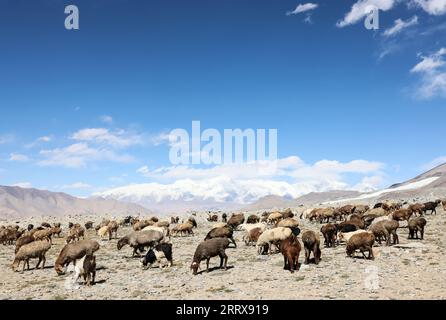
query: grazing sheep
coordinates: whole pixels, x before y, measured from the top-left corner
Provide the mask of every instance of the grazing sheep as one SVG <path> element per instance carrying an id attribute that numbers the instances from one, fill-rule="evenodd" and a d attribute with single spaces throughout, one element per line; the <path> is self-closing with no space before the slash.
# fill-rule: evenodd
<path id="1" fill-rule="evenodd" d="M 335 247 L 336 241 L 337 230 L 335 225 L 330 223 L 323 226 L 322 226 L 321 230 L 320 230 L 324 237 L 324 243 L 326 247 Z"/>
<path id="2" fill-rule="evenodd" d="M 372 232 L 365 232 L 359 233 L 354 235 L 348 240 L 346 248 L 346 253 L 348 257 L 353 257 L 356 250 L 359 250 L 366 259 L 374 259 L 373 249 L 372 249 L 375 241 L 375 237 Z M 365 255 L 365 251 L 369 252 L 368 258 Z"/>
<path id="3" fill-rule="evenodd" d="M 274 212 L 269 215 L 267 219 L 268 224 L 272 224 L 273 225 L 279 222 L 283 217 L 281 213 L 279 212 Z"/>
<path id="4" fill-rule="evenodd" d="M 423 213 L 427 214 L 427 211 L 431 211 L 431 214 L 437 214 L 436 209 L 441 203 L 441 200 L 437 200 L 433 202 L 428 202 L 424 203 L 424 206 Z"/>
<path id="5" fill-rule="evenodd" d="M 226 238 L 215 238 L 202 242 L 197 248 L 194 255 L 192 264 L 191 265 L 191 269 L 194 275 L 198 275 L 198 270 L 200 266 L 201 261 L 206 260 L 206 271 L 209 272 L 209 263 L 211 258 L 214 257 L 219 256 L 221 260 L 220 268 L 224 268 L 225 272 L 227 269 L 227 265 L 228 257 L 224 251 L 229 247 L 229 240 Z"/>
<path id="6" fill-rule="evenodd" d="M 243 240 L 247 246 L 255 244 L 258 240 L 259 236 L 265 231 L 260 228 L 254 228 L 253 230 L 247 231 L 243 238 Z"/>
<path id="7" fill-rule="evenodd" d="M 177 236 L 179 233 L 181 236 L 186 235 L 194 235 L 193 229 L 193 225 L 191 221 L 186 221 L 188 222 L 177 225 L 172 229 L 171 234 Z"/>
<path id="8" fill-rule="evenodd" d="M 172 244 L 168 243 L 161 243 L 149 250 L 141 262 L 145 269 L 150 268 L 157 262 L 161 267 L 172 267 L 173 265 Z M 167 260 L 167 264 L 161 265 L 161 261 Z"/>
<path id="9" fill-rule="evenodd" d="M 37 270 L 42 262 L 42 269 L 44 269 L 46 260 L 45 253 L 51 248 L 51 244 L 47 241 L 43 240 L 44 241 L 35 241 L 21 246 L 17 253 L 16 252 L 15 258 L 12 265 L 12 268 L 15 272 L 19 266 L 21 261 L 23 261 L 23 266 L 22 273 L 25 269 L 25 265 L 27 265 L 27 270 L 30 270 L 29 261 L 32 258 L 38 258 L 39 260 L 36 266 Z"/>
<path id="10" fill-rule="evenodd" d="M 370 207 L 366 205 L 356 205 L 354 210 L 353 213 L 362 214 L 367 213 L 365 212 L 369 211 Z"/>
<path id="11" fill-rule="evenodd" d="M 295 228 L 299 227 L 299 221 L 293 218 L 287 218 L 283 220 L 282 220 L 277 223 L 276 227 L 286 227 Z"/>
<path id="12" fill-rule="evenodd" d="M 170 227 L 170 223 L 167 221 L 160 221 L 156 223 L 155 226 L 158 227 L 168 228 Z"/>
<path id="13" fill-rule="evenodd" d="M 342 218 L 350 215 L 354 213 L 355 213 L 355 211 L 356 207 L 352 205 L 346 205 L 337 209 L 338 216 Z"/>
<path id="14" fill-rule="evenodd" d="M 64 274 L 64 267 L 68 266 L 71 262 L 75 262 L 83 257 L 88 254 L 92 254 L 99 250 L 100 246 L 98 242 L 93 240 L 81 240 L 74 243 L 67 244 L 61 251 L 55 263 L 55 270 L 59 276 Z"/>
<path id="15" fill-rule="evenodd" d="M 386 241 L 386 245 L 389 246 L 390 244 L 390 237 L 392 234 L 393 238 L 393 244 L 395 244 L 399 243 L 399 241 L 398 236 L 396 231 L 399 227 L 399 225 L 398 221 L 392 220 L 384 220 L 379 222 L 378 222 L 370 226 L 369 231 L 373 233 L 375 237 L 376 241 L 377 239 L 380 245 L 381 243 L 381 237 L 382 237 L 387 240 Z"/>
<path id="16" fill-rule="evenodd" d="M 293 234 L 293 230 L 291 228 L 279 227 L 272 229 L 266 230 L 260 235 L 256 244 L 256 249 L 257 247 L 258 254 L 264 254 L 268 247 L 268 254 L 272 253 L 272 244 L 278 245 L 280 241 L 285 240 Z"/>
<path id="17" fill-rule="evenodd" d="M 149 226 L 154 225 L 154 223 L 153 221 L 143 220 L 144 221 L 139 221 L 134 224 L 133 226 L 133 230 L 136 231 L 140 231 L 144 229 L 145 227 Z"/>
<path id="18" fill-rule="evenodd" d="M 232 229 L 236 230 L 240 225 L 244 223 L 245 219 L 244 214 L 240 213 L 242 214 L 233 214 L 227 223 Z"/>
<path id="19" fill-rule="evenodd" d="M 299 270 L 299 265 L 298 261 L 301 249 L 301 245 L 298 239 L 293 234 L 290 237 L 282 241 L 280 245 L 280 250 L 284 258 L 284 270 L 290 270 L 291 273 L 294 273 L 294 270 Z"/>
<path id="20" fill-rule="evenodd" d="M 143 231 L 147 231 L 151 230 L 161 232 L 164 236 L 165 240 L 166 239 L 170 238 L 170 232 L 169 228 L 165 227 L 150 226 L 143 228 Z"/>
<path id="21" fill-rule="evenodd" d="M 92 254 L 86 254 L 82 259 L 78 260 L 74 263 L 75 276 L 74 277 L 75 283 L 78 282 L 81 277 L 83 277 L 86 286 L 89 286 L 94 285 L 95 281 L 96 273 L 96 256 Z"/>
<path id="22" fill-rule="evenodd" d="M 40 230 L 38 231 L 33 234 L 33 237 L 38 241 L 42 240 L 46 240 L 51 243 L 52 243 L 52 234 L 53 236 L 52 229 L 50 228 L 46 228 L 48 229 Z"/>
<path id="23" fill-rule="evenodd" d="M 113 234 L 115 239 L 118 238 L 118 234 L 119 224 L 115 221 L 110 221 L 108 225 L 107 225 L 109 229 L 109 240 L 112 240 L 113 238 Z"/>
<path id="24" fill-rule="evenodd" d="M 282 218 L 285 219 L 293 218 L 294 216 L 294 214 L 290 208 L 286 209 L 283 213 L 282 211 Z"/>
<path id="25" fill-rule="evenodd" d="M 233 231 L 228 225 L 227 227 L 217 228 L 212 229 L 206 236 L 204 240 L 206 241 L 211 239 L 218 238 L 226 238 L 230 240 L 234 245 L 236 249 L 237 247 L 237 245 L 233 237 Z"/>
<path id="26" fill-rule="evenodd" d="M 108 219 L 103 219 L 101 223 L 95 227 L 96 232 L 97 231 L 101 228 L 108 225 L 110 222 L 110 220 Z"/>
<path id="27" fill-rule="evenodd" d="M 302 234 L 302 240 L 305 250 L 305 264 L 309 264 L 310 260 L 309 258 L 310 258 L 311 253 L 313 253 L 315 265 L 319 264 L 320 258 L 321 258 L 320 241 L 319 235 L 312 231 L 307 231 Z"/>
<path id="28" fill-rule="evenodd" d="M 360 229 L 360 230 L 353 231 L 349 232 L 340 232 L 338 235 L 338 243 L 341 242 L 348 242 L 353 235 L 369 232 L 370 231 Z"/>
<path id="29" fill-rule="evenodd" d="M 153 247 L 160 243 L 164 240 L 164 235 L 162 232 L 151 230 L 141 231 L 133 232 L 125 236 L 118 241 L 117 246 L 118 250 L 121 250 L 126 244 L 133 248 L 132 258 L 134 257 L 137 253 L 139 257 L 138 250 L 141 252 L 147 247 Z"/>
<path id="30" fill-rule="evenodd" d="M 16 242 L 16 246 L 15 253 L 17 253 L 22 246 L 30 243 L 35 241 L 35 239 L 33 235 L 22 235 Z"/>
<path id="31" fill-rule="evenodd" d="M 81 237 L 84 239 L 85 239 L 85 229 L 82 227 L 78 225 L 74 225 L 70 230 L 66 240 L 67 245 L 68 244 L 71 242 L 79 241 Z"/>
<path id="32" fill-rule="evenodd" d="M 351 232 L 360 229 L 358 224 L 357 221 L 345 221 L 335 225 L 337 229 L 337 232 Z"/>
<path id="33" fill-rule="evenodd" d="M 424 204 L 416 203 L 414 204 L 409 205 L 408 209 L 414 214 L 420 214 L 418 215 L 422 216 L 424 212 Z"/>
<path id="34" fill-rule="evenodd" d="M 110 228 L 107 226 L 102 226 L 97 232 L 97 233 L 101 240 L 105 240 L 103 239 L 108 236 L 108 239 L 111 240 L 111 235 Z"/>
<path id="35" fill-rule="evenodd" d="M 409 209 L 401 209 L 394 211 L 392 214 L 393 220 L 400 221 L 404 221 L 404 220 L 408 221 L 412 215 L 414 213 Z"/>
<path id="36" fill-rule="evenodd" d="M 333 208 L 323 208 L 317 211 L 319 221 L 321 224 L 325 222 L 328 223 L 330 222 L 330 219 L 336 221 L 336 210 Z"/>
<path id="37" fill-rule="evenodd" d="M 242 230 L 244 230 L 248 232 L 256 228 L 260 228 L 262 231 L 262 233 L 265 229 L 266 231 L 267 225 L 266 223 L 259 223 L 255 224 L 242 224 L 238 227 Z"/>
<path id="38" fill-rule="evenodd" d="M 417 217 L 410 220 L 409 219 L 408 225 L 409 231 L 409 235 L 408 239 L 419 239 L 418 236 L 418 230 L 420 233 L 420 239 L 423 240 L 424 238 L 424 229 L 427 223 L 426 219 L 425 219 L 421 217 Z"/>
<path id="39" fill-rule="evenodd" d="M 247 224 L 255 224 L 259 222 L 260 220 L 260 218 L 256 215 L 250 215 L 247 220 Z"/>

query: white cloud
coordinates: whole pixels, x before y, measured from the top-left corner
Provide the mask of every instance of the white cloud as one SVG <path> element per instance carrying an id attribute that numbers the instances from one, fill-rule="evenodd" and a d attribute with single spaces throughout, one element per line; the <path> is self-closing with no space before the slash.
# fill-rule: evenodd
<path id="1" fill-rule="evenodd" d="M 108 124 L 112 124 L 114 122 L 113 117 L 112 117 L 108 115 L 104 115 L 100 117 L 100 120 L 105 123 Z"/>
<path id="2" fill-rule="evenodd" d="M 12 185 L 14 187 L 27 188 L 29 188 L 27 189 L 32 188 L 32 184 L 29 182 L 18 182 L 20 183 L 16 183 Z"/>
<path id="3" fill-rule="evenodd" d="M 239 203 L 249 203 L 267 195 L 275 195 L 295 197 L 311 192 L 352 189 L 369 191 L 373 188 L 377 188 L 383 181 L 381 172 L 384 167 L 383 163 L 363 160 L 355 160 L 348 162 L 325 160 L 319 161 L 313 164 L 308 164 L 295 155 L 275 161 L 264 161 L 245 164 L 221 165 L 205 168 L 199 168 L 187 166 L 177 166 L 156 168 L 152 170 L 147 166 L 143 166 L 136 171 L 140 174 L 157 182 L 147 184 L 124 187 L 110 191 L 107 195 L 114 194 L 124 197 L 151 198 L 155 201 L 186 199 L 201 199 L 221 202 L 228 201 Z M 346 174 L 359 176 L 362 180 L 355 185 L 350 185 L 346 180 Z"/>
<path id="4" fill-rule="evenodd" d="M 432 15 L 442 15 L 446 13 L 446 0 L 411 0 L 413 1 L 411 2 L 420 7 L 429 14 Z"/>
<path id="5" fill-rule="evenodd" d="M 354 24 L 364 18 L 370 13 L 373 8 L 377 8 L 382 11 L 387 11 L 393 8 L 394 4 L 398 1 L 394 0 L 358 0 L 351 8 L 351 9 L 345 16 L 342 20 L 337 23 L 337 27 L 343 27 Z"/>
<path id="6" fill-rule="evenodd" d="M 442 48 L 430 56 L 421 56 L 421 61 L 411 69 L 411 73 L 420 74 L 421 76 L 420 82 L 416 91 L 416 97 L 423 99 L 430 99 L 436 96 L 446 97 L 446 73 L 445 62 L 442 56 L 446 55 L 446 48 Z"/>
<path id="7" fill-rule="evenodd" d="M 16 153 L 12 153 L 11 155 L 10 153 L 9 161 L 20 162 L 25 162 L 29 161 L 29 157 L 25 155 Z"/>
<path id="8" fill-rule="evenodd" d="M 140 145 L 143 144 L 143 139 L 141 135 L 133 133 L 128 132 L 125 130 L 120 129 L 113 132 L 107 129 L 103 128 L 88 128 L 80 130 L 72 135 L 71 139 L 78 141 L 85 141 L 99 144 L 108 145 L 117 148 L 124 148 L 136 145 Z"/>
<path id="9" fill-rule="evenodd" d="M 71 184 L 67 185 L 65 185 L 61 186 L 60 189 L 65 190 L 85 189 L 87 189 L 91 188 L 91 185 L 85 183 L 79 182 Z"/>
<path id="10" fill-rule="evenodd" d="M 405 29 L 407 28 L 418 24 L 418 18 L 417 16 L 413 16 L 412 18 L 405 21 L 401 19 L 398 19 L 394 21 L 394 25 L 390 28 L 384 31 L 383 35 L 387 37 L 393 36 L 399 33 Z"/>
<path id="11" fill-rule="evenodd" d="M 91 147 L 86 143 L 76 143 L 64 148 L 58 148 L 50 150 L 43 150 L 39 153 L 46 159 L 40 161 L 38 165 L 45 166 L 60 166 L 70 168 L 78 168 L 85 167 L 89 162 L 98 161 L 108 161 L 124 163 L 128 163 L 134 160 L 130 155 L 120 155 L 111 150 L 103 148 L 95 148 Z"/>
<path id="12" fill-rule="evenodd" d="M 26 146 L 24 147 L 29 149 L 34 147 L 42 143 L 48 143 L 52 141 L 53 139 L 53 137 L 51 136 L 44 136 L 37 138 L 35 141 L 29 144 L 25 145 Z"/>
<path id="13" fill-rule="evenodd" d="M 305 12 L 312 10 L 315 10 L 318 6 L 318 4 L 312 3 L 306 3 L 304 4 L 299 4 L 293 11 L 289 11 L 285 14 L 288 15 L 293 15 Z"/>

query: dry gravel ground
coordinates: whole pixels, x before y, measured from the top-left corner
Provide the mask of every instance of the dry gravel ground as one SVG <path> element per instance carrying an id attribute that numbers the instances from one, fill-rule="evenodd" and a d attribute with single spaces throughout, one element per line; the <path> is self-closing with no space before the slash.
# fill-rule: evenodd
<path id="1" fill-rule="evenodd" d="M 355 259 L 347 258 L 345 254 L 345 244 L 334 248 L 322 248 L 322 262 L 318 265 L 302 265 L 300 271 L 293 274 L 283 270 L 283 259 L 281 253 L 270 256 L 258 256 L 254 247 L 247 247 L 242 241 L 243 232 L 237 232 L 235 237 L 240 247 L 227 250 L 230 269 L 226 272 L 218 269 L 194 277 L 189 267 L 196 247 L 213 225 L 202 218 L 198 218 L 199 226 L 194 237 L 172 238 L 174 249 L 174 267 L 162 270 L 157 268 L 142 271 L 139 258 L 131 258 L 131 250 L 128 246 L 118 252 L 116 246 L 117 240 L 101 242 L 101 248 L 97 253 L 97 284 L 89 288 L 82 286 L 77 288 L 67 285 L 73 275 L 57 276 L 53 268 L 54 262 L 64 243 L 64 239 L 55 239 L 53 246 L 47 255 L 47 266 L 45 270 L 33 270 L 22 273 L 12 271 L 10 267 L 14 254 L 14 247 L 0 245 L 0 299 L 181 299 L 223 299 L 228 300 L 263 299 L 446 299 L 446 213 L 440 209 L 437 216 L 427 215 L 428 222 L 424 241 L 407 239 L 407 229 L 398 229 L 401 247 L 376 246 L 374 250 L 376 259 L 371 261 L 360 258 Z M 302 232 L 309 229 L 317 231 L 320 229 L 320 224 L 301 221 Z M 131 228 L 120 228 L 119 237 L 127 234 Z M 219 258 L 215 258 L 210 261 L 213 268 L 219 264 Z M 28 220 L 21 223 L 26 226 L 30 221 L 40 225 L 41 220 Z M 97 239 L 94 231 L 89 231 L 87 237 Z M 303 251 L 298 261 L 303 262 Z M 38 261 L 32 260 L 31 267 Z M 96 216 L 95 222 L 102 220 Z M 66 225 L 68 219 L 62 222 Z M 83 218 L 79 222 L 88 220 Z M 205 268 L 204 261 L 201 268 Z"/>

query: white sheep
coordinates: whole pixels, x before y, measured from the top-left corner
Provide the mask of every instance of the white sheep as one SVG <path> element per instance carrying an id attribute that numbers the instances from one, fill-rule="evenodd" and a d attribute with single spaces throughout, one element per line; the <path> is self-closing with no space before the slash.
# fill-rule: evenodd
<path id="1" fill-rule="evenodd" d="M 390 215 L 382 216 L 378 217 L 373 220 L 371 224 L 372 225 L 373 225 L 381 221 L 387 221 L 385 220 L 389 221 L 393 220 L 393 216 L 392 214 L 388 214 Z"/>
<path id="2" fill-rule="evenodd" d="M 267 246 L 269 247 L 268 253 L 271 254 L 272 250 L 271 249 L 272 244 L 277 244 L 281 241 L 286 239 L 290 237 L 293 231 L 289 228 L 283 227 L 277 227 L 277 228 L 266 230 L 260 235 L 256 245 L 257 250 L 260 255 L 263 251 L 264 247 Z"/>
<path id="3" fill-rule="evenodd" d="M 102 241 L 105 237 L 109 237 L 109 227 L 107 226 L 103 226 L 105 227 L 101 227 L 97 232 L 98 235 L 101 239 Z"/>
<path id="4" fill-rule="evenodd" d="M 221 222 L 217 223 L 216 223 L 212 225 L 212 229 L 219 228 L 221 228 L 227 226 L 227 223 Z"/>
<path id="5" fill-rule="evenodd" d="M 170 242 L 170 232 L 169 228 L 165 227 L 147 226 L 141 231 L 148 231 L 152 230 L 153 231 L 157 231 L 162 233 L 165 239 L 169 239 Z"/>
<path id="6" fill-rule="evenodd" d="M 362 230 L 358 230 L 350 232 L 344 232 L 346 233 L 340 232 L 338 235 L 338 242 L 343 241 L 348 242 L 351 237 L 356 234 L 364 233 L 369 231 L 365 230 L 360 229 Z"/>

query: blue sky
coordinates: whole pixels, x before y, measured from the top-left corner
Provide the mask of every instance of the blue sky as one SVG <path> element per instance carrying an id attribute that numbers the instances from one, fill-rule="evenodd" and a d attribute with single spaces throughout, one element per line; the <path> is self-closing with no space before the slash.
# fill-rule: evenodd
<path id="1" fill-rule="evenodd" d="M 269 177 L 260 184 L 283 179 L 292 184 L 311 185 L 301 190 L 318 191 L 334 186 L 362 188 L 380 187 L 409 178 L 446 158 L 445 120 L 446 72 L 443 63 L 446 44 L 446 1 L 413 0 L 310 1 L 318 7 L 301 13 L 286 15 L 304 1 L 179 1 L 81 1 L 0 1 L 0 111 L 0 184 L 31 186 L 83 196 L 128 184 L 154 182 L 168 185 L 182 179 L 196 179 L 195 175 L 176 174 L 169 161 L 169 145 L 158 139 L 174 128 L 190 129 L 192 120 L 200 120 L 203 128 L 278 128 L 278 158 L 295 160 L 285 177 Z M 381 3 L 380 30 L 365 30 L 363 16 L 355 14 L 354 7 L 369 3 Z M 80 9 L 80 30 L 69 31 L 64 28 L 64 6 L 75 3 Z M 172 175 L 146 174 L 160 169 Z M 363 160 L 358 169 L 354 160 Z M 85 133 L 93 133 L 94 137 L 85 138 Z M 332 161 L 325 166 L 323 160 Z"/>

